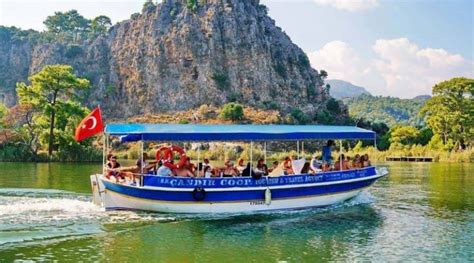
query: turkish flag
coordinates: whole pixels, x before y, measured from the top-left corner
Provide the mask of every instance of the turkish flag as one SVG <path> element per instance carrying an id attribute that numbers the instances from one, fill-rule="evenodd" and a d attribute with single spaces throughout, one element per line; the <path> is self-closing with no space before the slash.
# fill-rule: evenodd
<path id="1" fill-rule="evenodd" d="M 102 120 L 101 111 L 99 106 L 96 107 L 89 115 L 85 117 L 77 127 L 76 129 L 75 136 L 75 140 L 79 142 L 85 139 L 95 135 L 104 131 L 104 126 Z"/>

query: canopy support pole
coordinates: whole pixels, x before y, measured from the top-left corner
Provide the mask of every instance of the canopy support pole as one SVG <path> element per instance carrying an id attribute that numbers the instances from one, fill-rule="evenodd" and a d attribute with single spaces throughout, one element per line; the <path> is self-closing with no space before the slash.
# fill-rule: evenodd
<path id="1" fill-rule="evenodd" d="M 340 145 L 339 154 L 339 163 L 340 161 L 339 166 L 340 170 L 342 170 L 343 163 L 342 156 L 342 140 L 339 140 L 339 147 Z"/>
<path id="2" fill-rule="evenodd" d="M 374 147 L 376 151 L 377 149 L 377 137 L 376 136 L 378 135 L 374 134 Z"/>
<path id="3" fill-rule="evenodd" d="M 250 176 L 252 172 L 251 171 L 253 171 L 253 141 L 251 141 L 250 145 Z"/>
<path id="4" fill-rule="evenodd" d="M 228 158 L 227 157 L 227 153 L 226 144 L 224 141 L 223 145 L 224 151 L 224 162 L 226 162 Z"/>
<path id="5" fill-rule="evenodd" d="M 106 165 L 107 159 L 106 161 L 107 151 L 107 136 L 104 132 L 103 137 L 103 159 L 102 157 L 103 165 L 103 174 L 105 177 L 106 171 Z"/>
<path id="6" fill-rule="evenodd" d="M 304 141 L 301 142 L 302 154 L 303 158 L 305 158 L 304 145 Z"/>
<path id="7" fill-rule="evenodd" d="M 299 159 L 299 153 L 300 155 L 299 146 L 299 140 L 297 140 L 297 159 Z"/>
<path id="8" fill-rule="evenodd" d="M 199 164 L 200 164 L 200 149 L 201 143 L 198 143 L 197 158 L 197 164 L 198 168 L 197 166 L 198 170 L 197 168 L 198 172 L 197 175 L 199 178 L 200 174 L 200 173 L 202 165 L 201 164 L 201 168 Z"/>
<path id="9" fill-rule="evenodd" d="M 264 143 L 264 163 L 266 164 L 267 159 L 267 155 L 266 151 L 267 147 L 266 140 Z"/>
<path id="10" fill-rule="evenodd" d="M 144 149 L 143 134 L 141 137 L 140 149 L 141 149 L 140 154 L 140 158 L 141 164 L 140 162 L 141 171 L 142 176 L 143 174 L 143 163 L 144 165 L 143 154 L 144 150 L 143 147 Z"/>

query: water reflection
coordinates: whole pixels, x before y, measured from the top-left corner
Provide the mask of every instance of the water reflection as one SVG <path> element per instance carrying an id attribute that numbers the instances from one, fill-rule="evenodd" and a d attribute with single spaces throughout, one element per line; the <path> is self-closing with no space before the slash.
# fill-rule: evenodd
<path id="1" fill-rule="evenodd" d="M 368 205 L 357 206 L 319 211 L 313 210 L 274 214 L 243 215 L 219 218 L 184 219 L 178 222 L 145 226 L 141 229 L 128 231 L 118 235 L 108 236 L 101 247 L 102 254 L 111 259 L 122 259 L 130 253 L 144 256 L 138 256 L 137 260 L 145 260 L 149 257 L 166 259 L 173 262 L 208 261 L 226 262 L 233 261 L 251 261 L 257 259 L 264 261 L 288 260 L 295 261 L 324 259 L 329 260 L 349 256 L 354 248 L 361 246 L 366 246 L 377 232 L 377 228 L 383 224 L 383 218 L 375 209 Z"/>
<path id="2" fill-rule="evenodd" d="M 453 212 L 460 212 L 473 209 L 474 205 L 474 179 L 472 178 L 474 174 L 474 170 L 470 164 L 442 164 L 444 165 L 434 164 L 430 166 L 429 174 L 430 174 L 428 185 L 430 193 L 429 203 L 437 213 L 437 215 L 442 217 L 451 216 L 443 212 L 447 209 Z"/>

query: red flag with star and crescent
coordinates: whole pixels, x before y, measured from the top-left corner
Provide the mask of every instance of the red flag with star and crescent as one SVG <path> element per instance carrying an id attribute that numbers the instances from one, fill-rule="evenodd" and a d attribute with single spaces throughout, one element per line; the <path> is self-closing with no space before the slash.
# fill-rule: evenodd
<path id="1" fill-rule="evenodd" d="M 101 111 L 99 106 L 97 106 L 89 115 L 85 117 L 77 127 L 76 129 L 75 136 L 75 140 L 79 142 L 85 139 L 95 135 L 104 131 L 104 126 L 102 120 Z"/>

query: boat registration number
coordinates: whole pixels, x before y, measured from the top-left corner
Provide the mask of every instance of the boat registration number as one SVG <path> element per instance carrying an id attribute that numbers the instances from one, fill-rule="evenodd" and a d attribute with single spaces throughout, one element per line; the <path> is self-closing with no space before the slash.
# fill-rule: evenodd
<path id="1" fill-rule="evenodd" d="M 248 203 L 251 205 L 263 205 L 266 203 L 263 201 L 252 201 Z"/>

